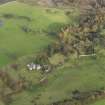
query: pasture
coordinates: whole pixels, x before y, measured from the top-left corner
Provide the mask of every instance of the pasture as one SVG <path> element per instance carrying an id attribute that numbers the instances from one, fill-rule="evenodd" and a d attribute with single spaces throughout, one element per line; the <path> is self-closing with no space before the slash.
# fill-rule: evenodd
<path id="1" fill-rule="evenodd" d="M 24 4 L 16 2 L 10 2 L 0 6 L 0 66 L 2 66 L 11 62 L 19 58 L 19 57 L 33 54 L 41 50 L 55 39 L 47 32 L 50 26 L 53 27 L 54 24 L 54 26 L 57 24 L 66 24 L 68 21 L 69 20 L 67 16 L 65 15 L 63 10 L 55 9 L 49 9 L 51 13 L 47 12 L 46 8 L 42 7 L 34 6 L 33 7 L 26 4 Z"/>
<path id="2" fill-rule="evenodd" d="M 20 67 L 17 71 L 12 68 L 8 68 L 4 70 L 9 73 L 10 76 L 16 80 L 20 79 L 18 78 L 23 78 L 30 83 L 30 89 L 24 90 L 18 94 L 13 95 L 13 100 L 11 104 L 12 105 L 32 105 L 36 103 L 39 105 L 46 105 L 50 104 L 54 102 L 72 98 L 72 92 L 76 90 L 78 90 L 81 92 L 87 92 L 95 90 L 98 90 L 102 88 L 105 88 L 105 83 L 104 85 L 105 79 L 105 56 L 104 51 L 103 49 L 103 54 L 97 54 L 96 57 L 88 57 L 90 56 L 81 57 L 79 60 L 75 59 L 70 59 L 62 65 L 53 70 L 51 73 L 46 74 L 42 74 L 42 72 L 38 71 L 29 71 L 24 64 L 25 60 L 26 62 L 25 56 L 31 55 L 35 55 L 43 49 L 49 44 L 56 40 L 56 32 L 59 32 L 59 29 L 66 24 L 71 23 L 71 24 L 75 23 L 75 19 L 78 15 L 78 14 L 74 9 L 74 11 L 69 17 L 65 14 L 65 10 L 53 8 L 48 8 L 36 6 L 31 6 L 26 4 L 15 2 L 10 2 L 0 6 L 0 67 L 4 66 L 17 60 L 17 62 L 21 63 L 22 67 Z M 64 62 L 64 56 L 57 54 L 50 58 L 50 59 L 52 63 L 56 65 L 60 61 Z M 104 105 L 104 100 L 92 104 L 95 105 Z M 46 77 L 46 81 L 44 84 L 40 84 L 40 80 Z M 0 100 L 0 105 L 5 105 L 1 102 Z M 2 84 L 0 80 L 0 85 L 3 85 Z M 2 90 L 1 87 L 0 90 Z"/>
<path id="3" fill-rule="evenodd" d="M 105 62 L 104 57 L 90 58 L 92 57 L 84 57 L 80 59 L 81 61 L 80 63 L 78 60 L 70 61 L 66 63 L 62 66 L 48 74 L 43 75 L 39 72 L 31 71 L 33 72 L 26 71 L 28 70 L 24 68 L 16 72 L 13 70 L 11 70 L 11 72 L 8 71 L 10 75 L 15 77 L 13 78 L 18 78 L 19 74 L 20 75 L 26 78 L 26 80 L 27 80 L 31 81 L 33 85 L 32 86 L 30 90 L 26 90 L 14 96 L 14 100 L 11 105 L 33 105 L 32 100 L 35 102 L 39 105 L 43 104 L 45 105 L 50 104 L 54 102 L 66 99 L 70 99 L 72 96 L 72 92 L 76 90 L 78 90 L 82 92 L 87 92 L 95 90 L 98 90 L 104 87 L 105 87 L 104 80 L 105 82 L 105 68 L 104 64 Z M 47 81 L 48 82 L 41 85 L 38 84 L 41 78 L 46 77 Z M 97 105 L 96 103 L 95 105 Z M 99 103 L 98 105 L 100 105 Z"/>

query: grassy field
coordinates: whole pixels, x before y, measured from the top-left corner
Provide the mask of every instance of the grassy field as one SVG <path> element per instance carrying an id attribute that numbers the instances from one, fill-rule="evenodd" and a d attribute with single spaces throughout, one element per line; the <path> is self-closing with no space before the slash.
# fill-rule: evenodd
<path id="1" fill-rule="evenodd" d="M 77 16 L 78 13 L 74 12 L 71 14 L 71 18 L 69 18 L 65 15 L 65 11 L 63 10 L 52 8 L 47 8 L 36 6 L 31 6 L 24 4 L 16 2 L 11 2 L 0 6 L 0 67 L 12 62 L 18 58 L 20 58 L 19 64 L 20 63 L 26 61 L 26 58 L 22 59 L 22 56 L 25 56 L 30 55 L 36 53 L 45 47 L 55 39 L 50 35 L 54 35 L 48 31 L 51 30 L 51 29 L 55 31 L 56 27 L 57 27 L 62 24 L 71 23 L 76 23 L 72 20 Z M 10 74 L 11 78 L 18 79 L 20 75 L 33 84 L 30 90 L 25 90 L 20 93 L 13 96 L 13 101 L 10 105 L 33 105 L 32 100 L 40 105 L 46 105 L 61 100 L 71 98 L 72 94 L 72 91 L 78 90 L 82 92 L 82 91 L 86 91 L 86 92 L 94 90 L 98 90 L 101 88 L 105 87 L 105 52 L 103 49 L 103 55 L 97 54 L 96 56 L 98 57 L 81 57 L 79 60 L 75 59 L 71 59 L 63 65 L 59 67 L 55 70 L 48 74 L 42 74 L 38 71 L 28 71 L 25 66 L 20 67 L 17 71 L 11 68 L 6 69 L 6 71 Z M 55 54 L 54 56 L 50 58 L 51 62 L 56 65 L 59 61 L 63 61 L 65 57 L 59 54 Z M 46 77 L 47 82 L 43 85 L 38 84 L 39 82 L 43 77 Z M 105 104 L 105 100 L 101 100 L 91 105 L 103 105 Z M 4 105 L 1 101 L 0 105 Z M 0 80 L 0 87 L 1 85 L 2 84 Z"/>
<path id="2" fill-rule="evenodd" d="M 105 82 L 105 69 L 104 62 L 105 64 L 104 55 L 103 57 L 99 57 L 95 58 L 87 57 L 80 58 L 81 62 L 77 61 L 78 60 L 71 61 L 71 60 L 62 66 L 48 74 L 44 75 L 40 74 L 40 72 L 36 72 L 34 71 L 30 72 L 25 68 L 18 70 L 17 72 L 13 70 L 11 70 L 11 72 L 8 71 L 10 75 L 15 77 L 13 78 L 18 78 L 19 74 L 20 75 L 26 78 L 26 80 L 32 81 L 33 85 L 34 84 L 31 89 L 32 90 L 27 90 L 15 95 L 13 99 L 15 100 L 10 104 L 13 105 L 33 105 L 33 103 L 31 102 L 34 98 L 34 101 L 38 103 L 38 105 L 42 105 L 42 104 L 46 105 L 50 103 L 55 102 L 59 100 L 67 99 L 71 98 L 72 94 L 72 91 L 78 90 L 82 92 L 85 91 L 99 90 L 101 88 L 105 87 L 104 80 Z M 37 84 L 41 78 L 46 77 L 47 81 L 47 83 L 41 86 L 42 85 L 37 85 Z M 101 102 L 101 101 L 92 105 L 101 105 L 101 104 L 98 103 L 103 103 L 102 105 L 104 105 L 103 101 Z"/>
<path id="3" fill-rule="evenodd" d="M 105 100 L 101 100 L 99 101 L 98 101 L 95 103 L 90 105 L 105 105 Z"/>
<path id="4" fill-rule="evenodd" d="M 50 43 L 53 39 L 50 35 L 47 35 L 47 28 L 48 30 L 50 26 L 53 27 L 53 25 L 58 24 L 65 24 L 69 20 L 67 16 L 65 15 L 63 10 L 55 9 L 49 9 L 50 13 L 45 11 L 47 8 L 35 6 L 34 7 L 24 4 L 16 2 L 9 2 L 9 3 L 1 5 L 0 8 L 0 66 L 9 63 L 15 59 L 16 58 L 27 55 L 30 55 L 34 53 L 39 51 L 42 48 Z M 5 15 L 10 15 L 9 19 L 5 17 Z M 29 32 L 24 32 L 26 28 Z M 24 28 L 23 30 L 21 29 Z"/>
<path id="5" fill-rule="evenodd" d="M 82 61 L 78 63 L 76 67 L 76 64 L 74 67 L 66 66 L 65 64 L 65 67 L 60 69 L 59 69 L 51 74 L 48 78 L 49 78 L 49 82 L 43 93 L 41 97 L 40 102 L 44 103 L 51 102 L 63 99 L 70 98 L 71 96 L 72 91 L 76 90 L 77 89 L 81 91 L 84 91 L 97 90 L 103 87 L 105 87 L 104 80 L 105 82 L 105 70 L 104 61 L 102 59 L 100 60 L 97 59 L 97 60 L 90 58 L 84 58 L 80 60 Z M 69 64 L 71 63 L 70 61 Z"/>

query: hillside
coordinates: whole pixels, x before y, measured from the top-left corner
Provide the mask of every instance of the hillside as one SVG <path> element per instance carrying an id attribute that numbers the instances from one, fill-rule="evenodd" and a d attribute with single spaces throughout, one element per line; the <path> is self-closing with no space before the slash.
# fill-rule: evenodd
<path id="1" fill-rule="evenodd" d="M 21 0 L 16 0 L 18 1 L 28 3 L 34 5 L 34 4 L 37 5 L 45 6 L 52 7 L 64 7 L 71 6 L 75 4 L 75 5 L 79 3 L 79 0 L 78 1 L 72 0 L 23 0 L 25 1 Z"/>
<path id="2" fill-rule="evenodd" d="M 13 0 L 0 0 L 0 4 L 6 3 L 11 1 L 15 1 Z"/>
<path id="3" fill-rule="evenodd" d="M 95 4 L 97 2 L 103 5 L 104 7 L 105 5 L 105 1 L 103 0 L 0 0 L 0 3 L 4 3 L 12 1 L 17 1 L 26 3 L 34 5 L 38 5 L 45 6 L 54 7 L 58 6 L 56 7 L 65 7 L 76 6 L 80 6 L 78 7 L 82 6 L 85 7 L 86 6 L 87 7 L 91 4 Z"/>
<path id="4" fill-rule="evenodd" d="M 0 3 L 4 3 L 12 1 L 17 1 L 29 4 L 34 5 L 38 5 L 48 7 L 66 7 L 66 8 L 75 6 L 81 8 L 81 6 L 83 10 L 84 9 L 90 8 L 91 5 L 93 5 L 97 4 L 97 7 L 99 3 L 100 4 L 104 6 L 105 6 L 105 1 L 103 0 L 0 0 Z"/>
<path id="5" fill-rule="evenodd" d="M 105 103 L 105 13 L 104 0 L 67 0 L 18 0 L 14 1 L 5 3 L 0 6 L 0 105 L 104 105 Z M 64 8 L 57 8 L 62 7 Z"/>
<path id="6" fill-rule="evenodd" d="M 60 24 L 66 24 L 68 20 L 69 20 L 67 16 L 65 15 L 63 10 L 55 9 L 50 9 L 48 10 L 52 12 L 47 12 L 47 8 L 36 7 L 32 7 L 25 4 L 14 2 L 10 2 L 12 3 L 5 4 L 1 6 L 0 7 L 0 20 L 1 24 L 0 29 L 0 56 L 2 60 L 0 60 L 0 65 L 5 64 L 11 61 L 16 59 L 21 56 L 31 54 L 36 52 L 40 49 L 38 48 L 44 48 L 42 47 L 52 41 L 51 35 L 47 35 L 51 32 L 47 30 L 51 26 L 53 31 L 53 25 L 56 26 L 56 25 L 60 27 Z M 40 32 L 40 36 L 39 34 Z"/>

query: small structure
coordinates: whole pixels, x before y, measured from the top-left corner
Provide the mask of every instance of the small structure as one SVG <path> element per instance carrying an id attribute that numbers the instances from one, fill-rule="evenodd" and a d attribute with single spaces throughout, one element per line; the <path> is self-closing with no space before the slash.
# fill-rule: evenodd
<path id="1" fill-rule="evenodd" d="M 41 65 L 37 64 L 39 65 L 36 65 L 36 70 L 40 70 L 42 68 Z"/>
<path id="2" fill-rule="evenodd" d="M 47 73 L 51 71 L 51 66 L 47 65 L 44 65 L 36 64 L 32 62 L 33 63 L 27 64 L 27 66 L 28 70 L 33 71 L 31 70 L 36 70 L 37 71 L 42 70 L 42 71 Z"/>
<path id="3" fill-rule="evenodd" d="M 51 68 L 49 65 L 43 65 L 43 69 L 46 73 L 50 72 Z"/>
<path id="4" fill-rule="evenodd" d="M 30 71 L 35 70 L 41 70 L 42 67 L 40 67 L 42 66 L 38 64 L 34 64 L 33 62 L 29 64 L 27 64 L 27 66 Z"/>

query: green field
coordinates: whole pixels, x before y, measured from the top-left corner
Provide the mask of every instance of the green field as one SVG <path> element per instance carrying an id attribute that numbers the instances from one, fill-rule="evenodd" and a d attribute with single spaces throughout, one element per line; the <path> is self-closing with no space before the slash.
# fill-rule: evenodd
<path id="1" fill-rule="evenodd" d="M 88 92 L 96 90 L 100 90 L 101 88 L 105 88 L 105 50 L 99 47 L 95 57 L 89 56 L 80 57 L 79 59 L 70 57 L 64 64 L 59 66 L 50 73 L 46 73 L 44 74 L 40 71 L 31 71 L 27 70 L 26 65 L 27 58 L 28 56 L 32 56 L 37 54 L 49 44 L 56 40 L 56 32 L 58 32 L 60 27 L 66 24 L 74 24 L 76 23 L 75 19 L 79 14 L 76 9 L 71 9 L 72 11 L 70 15 L 65 14 L 65 11 L 68 11 L 68 9 L 61 9 L 51 8 L 36 6 L 31 6 L 26 4 L 15 2 L 10 2 L 0 6 L 0 67 L 4 67 L 6 71 L 14 80 L 19 80 L 17 79 L 23 78 L 27 81 L 30 82 L 30 88 L 24 90 L 19 93 L 12 96 L 13 101 L 8 105 L 36 105 L 35 102 L 38 105 L 49 105 L 54 102 L 60 101 L 66 99 L 71 99 L 72 97 L 72 92 L 76 90 L 78 90 L 81 92 Z M 51 63 L 56 65 L 57 64 L 61 61 L 63 61 L 67 57 L 59 53 L 58 53 L 49 58 Z M 7 64 L 11 64 L 12 62 L 15 63 L 20 64 L 19 68 L 17 70 L 13 69 L 10 65 L 6 66 Z M 7 93 L 10 91 L 2 82 L 0 78 L 0 93 L 2 90 L 2 86 Z M 105 100 L 100 100 L 95 103 L 89 105 L 105 105 Z M 44 78 L 48 81 L 44 84 L 40 84 L 40 80 Z M 1 102 L 3 101 L 0 98 L 0 105 L 7 105 Z"/>
<path id="2" fill-rule="evenodd" d="M 19 70 L 16 72 L 13 70 L 12 69 L 10 73 L 8 69 L 8 71 L 11 76 L 15 78 L 18 78 L 19 74 L 20 75 L 26 78 L 26 80 L 30 80 L 34 84 L 31 90 L 27 90 L 15 95 L 13 99 L 15 99 L 14 100 L 11 105 L 32 105 L 34 104 L 30 102 L 34 99 L 34 101 L 38 103 L 38 105 L 44 104 L 45 105 L 50 104 L 50 103 L 65 99 L 67 99 L 71 98 L 72 94 L 72 90 L 73 91 L 77 89 L 82 92 L 83 91 L 87 91 L 98 90 L 103 87 L 105 87 L 104 80 L 105 82 L 105 69 L 104 62 L 105 64 L 104 56 L 102 57 L 93 58 L 89 57 L 84 57 L 80 59 L 81 61 L 82 62 L 76 61 L 70 61 L 66 63 L 55 71 L 47 75 L 41 75 L 40 72 L 34 72 L 36 71 L 31 72 L 27 71 L 28 70 L 24 68 Z M 37 85 L 37 84 L 41 78 L 45 77 L 44 76 L 46 77 L 48 81 L 47 84 L 46 84 L 42 86 Z M 97 104 L 92 104 L 95 105 L 101 105 L 101 104 L 95 103 Z M 102 102 L 104 101 L 100 102 L 99 103 L 104 103 Z M 38 97 L 38 99 L 35 98 Z M 103 105 L 105 104 L 102 104 Z"/>
<path id="3" fill-rule="evenodd" d="M 48 76 L 49 80 L 49 82 L 46 88 L 45 87 L 45 91 L 42 94 L 40 101 L 40 102 L 44 103 L 48 103 L 51 102 L 68 98 L 72 97 L 71 96 L 72 91 L 76 90 L 77 89 L 81 91 L 88 91 L 97 90 L 105 86 L 104 82 L 105 80 L 105 68 L 104 63 L 105 61 L 102 59 L 83 58 L 82 60 L 81 58 L 81 62 L 79 62 L 77 66 L 71 67 L 70 68 L 70 63 L 72 63 L 70 60 L 69 65 L 68 67 L 68 64 L 65 64 L 65 66 L 59 69 Z"/>
<path id="4" fill-rule="evenodd" d="M 99 101 L 98 101 L 95 103 L 90 105 L 105 105 L 105 100 L 101 100 Z"/>
<path id="5" fill-rule="evenodd" d="M 0 66 L 9 63 L 14 60 L 14 59 L 22 56 L 34 54 L 34 53 L 39 51 L 42 48 L 50 43 L 53 39 L 53 38 L 45 32 L 43 31 L 47 31 L 50 26 L 54 27 L 52 26 L 55 24 L 65 24 L 69 20 L 67 16 L 65 15 L 63 10 L 55 9 L 50 9 L 51 13 L 46 12 L 46 10 L 47 8 L 35 6 L 34 7 L 24 4 L 16 2 L 11 2 L 0 6 L 0 21 L 2 22 L 0 28 Z M 20 28 L 24 27 L 22 28 L 26 27 L 27 29 L 32 31 L 26 33 Z M 4 15 L 13 15 L 8 18 L 4 17 Z M 30 20 L 30 21 L 26 19 L 29 18 Z M 55 11 L 56 13 L 53 12 Z"/>

